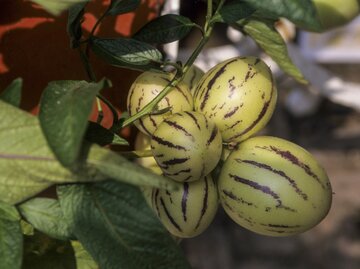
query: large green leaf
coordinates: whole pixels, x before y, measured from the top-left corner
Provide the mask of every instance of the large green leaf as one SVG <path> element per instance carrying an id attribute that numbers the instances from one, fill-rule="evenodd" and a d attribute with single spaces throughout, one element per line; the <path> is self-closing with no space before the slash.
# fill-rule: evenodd
<path id="1" fill-rule="evenodd" d="M 237 21 L 245 18 L 249 16 L 254 13 L 256 9 L 247 3 L 243 2 L 236 1 L 232 1 L 224 5 L 215 16 L 215 21 L 230 23 L 233 23 Z"/>
<path id="2" fill-rule="evenodd" d="M 40 124 L 51 149 L 60 162 L 66 167 L 72 168 L 76 165 L 88 123 L 88 119 L 92 111 L 94 100 L 99 91 L 109 85 L 106 79 L 98 83 L 91 83 L 84 81 L 55 81 L 50 83 L 43 92 L 40 104 L 40 110 L 39 114 Z"/>
<path id="3" fill-rule="evenodd" d="M 28 222 L 33 225 L 34 228 L 53 238 L 64 240 L 75 239 L 70 228 L 65 220 L 58 200 L 49 198 L 34 198 L 19 205 L 20 212 L 24 218 L 25 217 Z"/>
<path id="4" fill-rule="evenodd" d="M 267 18 L 278 18 L 283 17 L 288 19 L 300 27 L 312 30 L 317 31 L 321 30 L 321 25 L 318 19 L 317 20 L 316 10 L 312 0 L 252 0 L 235 0 L 238 2 L 244 2 L 257 9 L 260 17 Z"/>
<path id="5" fill-rule="evenodd" d="M 196 24 L 192 22 L 189 18 L 183 16 L 172 14 L 168 14 L 158 17 L 151 21 L 140 29 L 134 36 L 135 39 L 146 42 L 150 43 L 154 43 L 161 44 L 172 42 L 183 38 L 187 35 Z"/>
<path id="6" fill-rule="evenodd" d="M 76 4 L 69 8 L 67 27 L 67 31 L 70 38 L 70 46 L 73 48 L 77 48 L 79 45 L 79 41 L 82 35 L 82 32 L 81 23 L 83 19 L 84 11 L 85 7 L 88 2 L 88 0 L 87 1 Z"/>
<path id="7" fill-rule="evenodd" d="M 83 157 L 86 161 L 83 167 L 75 172 L 65 168 L 57 161 L 49 147 L 39 125 L 38 118 L 31 115 L 15 107 L 4 102 L 0 101 L 0 150 L 0 200 L 4 201 L 11 204 L 15 204 L 25 200 L 35 195 L 53 184 L 71 182 L 82 182 L 99 181 L 110 177 L 125 182 L 142 185 L 148 185 L 162 188 L 166 187 L 173 188 L 177 186 L 172 180 L 154 174 L 125 159 L 118 154 L 107 149 L 95 145 L 89 146 Z"/>
<path id="8" fill-rule="evenodd" d="M 20 105 L 22 90 L 23 81 L 22 78 L 16 78 L 0 95 L 0 99 L 4 101 L 17 107 L 21 106 Z"/>
<path id="9" fill-rule="evenodd" d="M 76 268 L 79 269 L 100 269 L 99 267 L 88 252 L 85 250 L 79 241 L 71 241 L 71 244 L 73 248 L 75 253 L 76 263 Z"/>
<path id="10" fill-rule="evenodd" d="M 110 64 L 115 66 L 144 71 L 153 68 L 157 68 L 161 65 L 162 55 L 157 49 L 150 45 L 146 43 L 133 39 L 123 38 L 109 39 L 97 38 L 93 38 L 91 44 L 94 51 L 98 56 Z"/>
<path id="11" fill-rule="evenodd" d="M 24 236 L 24 256 L 22 269 L 76 269 L 76 263 L 74 251 L 69 241 L 65 241 L 53 239 L 42 233 L 36 231 L 33 236 Z"/>
<path id="12" fill-rule="evenodd" d="M 246 20 L 241 26 L 242 30 L 247 34 L 252 37 L 257 44 L 279 65 L 284 72 L 293 77 L 299 82 L 304 84 L 308 83 L 301 72 L 293 63 L 289 56 L 286 44 L 281 36 L 277 31 L 274 26 L 272 21 Z"/>
<path id="13" fill-rule="evenodd" d="M 30 0 L 40 5 L 41 6 L 50 13 L 54 15 L 58 15 L 72 6 L 78 3 L 80 3 L 88 0 Z"/>
<path id="14" fill-rule="evenodd" d="M 0 202 L 0 268 L 13 269 L 20 269 L 21 265 L 23 250 L 23 238 L 20 223 L 20 217 L 15 207 L 2 202 Z"/>
<path id="15" fill-rule="evenodd" d="M 134 10 L 140 5 L 141 1 L 142 0 L 111 0 L 110 8 L 108 12 L 106 13 L 109 15 L 117 15 L 127 13 Z"/>
<path id="16" fill-rule="evenodd" d="M 65 217 L 72 226 L 77 238 L 96 261 L 101 268 L 112 269 L 181 269 L 190 268 L 176 243 L 170 236 L 148 206 L 138 188 L 120 182 L 105 182 L 96 184 L 62 186 L 58 188 L 58 194 Z"/>

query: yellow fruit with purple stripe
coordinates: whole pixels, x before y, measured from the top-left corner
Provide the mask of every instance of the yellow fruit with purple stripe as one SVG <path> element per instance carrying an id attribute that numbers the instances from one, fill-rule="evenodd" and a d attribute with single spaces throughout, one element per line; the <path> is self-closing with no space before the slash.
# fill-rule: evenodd
<path id="1" fill-rule="evenodd" d="M 221 135 L 216 125 L 201 113 L 192 111 L 185 111 L 174 115 L 164 120 L 152 135 L 151 144 L 152 153 L 157 163 L 162 170 L 164 175 L 180 182 L 188 182 L 197 180 L 209 174 L 216 166 L 220 159 L 222 151 L 222 144 Z"/>
<path id="2" fill-rule="evenodd" d="M 133 116 L 154 99 L 167 85 L 171 81 L 173 74 L 169 73 L 150 71 L 146 71 L 139 76 L 133 83 L 129 91 L 127 99 L 127 109 L 130 115 Z M 147 115 L 141 118 L 134 123 L 139 130 L 145 134 L 150 135 L 154 132 L 158 125 L 166 118 L 170 116 L 174 113 L 186 110 L 193 110 L 193 100 L 188 86 L 184 83 L 180 82 L 177 86 L 172 89 L 157 105 L 157 110 L 161 110 L 166 108 L 170 108 L 170 111 L 160 114 Z"/>
<path id="3" fill-rule="evenodd" d="M 283 139 L 263 136 L 251 138 L 239 144 L 237 149 L 232 152 L 223 165 L 218 182 L 218 186 L 221 203 L 227 214 L 239 225 L 256 233 L 272 236 L 285 236 L 297 234 L 308 230 L 318 224 L 327 214 L 330 208 L 332 199 L 332 189 L 326 173 L 312 155 L 304 149 L 297 145 Z"/>
<path id="4" fill-rule="evenodd" d="M 237 57 L 225 61 L 215 66 L 206 73 L 199 82 L 194 94 L 194 109 L 204 114 L 216 123 L 220 131 L 225 142 L 237 143 L 246 139 L 261 130 L 267 123 L 271 117 L 275 107 L 277 96 L 277 91 L 272 74 L 270 69 L 262 60 L 255 57 Z"/>
<path id="5" fill-rule="evenodd" d="M 183 238 L 189 238 L 200 234 L 210 225 L 216 214 L 218 206 L 218 197 L 217 188 L 211 176 L 207 176 L 204 178 L 194 182 L 189 182 L 182 183 L 180 189 L 176 191 L 169 191 L 161 189 L 153 189 L 152 196 L 152 207 L 163 224 L 172 235 Z"/>

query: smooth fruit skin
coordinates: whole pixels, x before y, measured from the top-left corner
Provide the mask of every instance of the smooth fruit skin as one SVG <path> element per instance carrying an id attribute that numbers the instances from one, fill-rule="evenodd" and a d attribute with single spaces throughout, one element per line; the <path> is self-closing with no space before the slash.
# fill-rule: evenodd
<path id="1" fill-rule="evenodd" d="M 323 27 L 323 31 L 328 30 L 341 26 L 342 26 L 348 23 L 360 14 L 360 4 L 358 0 L 313 0 L 317 11 L 319 19 Z"/>
<path id="2" fill-rule="evenodd" d="M 275 107 L 277 96 L 277 91 L 271 71 L 267 65 L 261 60 L 255 57 L 236 57 L 220 63 L 208 71 L 199 82 L 194 95 L 194 106 L 195 110 L 205 114 L 209 119 L 214 120 L 216 124 L 219 128 L 224 142 L 233 143 L 237 143 L 246 139 L 261 130 L 267 123 L 272 115 Z"/>
<path id="3" fill-rule="evenodd" d="M 127 99 L 127 109 L 131 117 L 138 112 L 158 95 L 167 85 L 171 81 L 173 74 L 153 71 L 146 71 L 139 76 L 133 83 L 129 91 Z M 169 107 L 172 109 L 168 112 L 157 115 L 151 115 L 145 116 L 135 122 L 135 126 L 144 134 L 151 135 L 162 121 L 174 113 L 186 110 L 193 110 L 193 101 L 192 96 L 188 87 L 185 83 L 180 82 L 177 86 L 170 91 L 157 105 L 157 110 L 165 109 Z"/>
<path id="4" fill-rule="evenodd" d="M 332 192 L 329 180 L 325 172 L 311 154 L 299 146 L 283 139 L 272 137 L 263 136 L 251 138 L 239 144 L 238 148 L 231 153 L 224 164 L 218 182 L 219 193 L 221 203 L 227 214 L 237 223 L 243 227 L 257 233 L 270 236 L 285 236 L 297 234 L 306 231 L 318 224 L 327 214 L 330 208 L 332 199 Z"/>
<path id="5" fill-rule="evenodd" d="M 138 164 L 150 170 L 154 173 L 159 175 L 163 174 L 160 168 L 157 164 L 153 156 L 150 157 L 146 157 L 138 158 L 134 161 Z M 136 151 L 150 150 L 151 149 L 150 142 L 151 141 L 150 137 L 140 132 L 138 132 L 137 137 L 136 135 L 134 147 Z M 151 206 L 152 189 L 154 188 L 147 186 L 141 186 L 139 187 L 145 199 L 149 206 Z"/>
<path id="6" fill-rule="evenodd" d="M 176 191 L 170 191 L 158 189 L 154 189 L 152 193 L 152 207 L 163 224 L 172 235 L 183 238 L 188 238 L 196 236 L 203 232 L 211 223 L 215 216 L 219 204 L 218 197 L 217 188 L 211 176 L 207 176 L 204 178 L 194 182 L 186 183 L 188 182 L 182 183 L 180 189 Z"/>
<path id="7" fill-rule="evenodd" d="M 174 115 L 164 120 L 153 134 L 151 141 L 151 149 L 157 163 L 163 171 L 164 175 L 180 182 L 189 182 L 201 179 L 212 171 L 216 166 L 220 159 L 222 151 L 222 144 L 221 135 L 216 125 L 202 114 L 194 111 L 185 111 Z"/>
<path id="8" fill-rule="evenodd" d="M 183 81 L 189 88 L 192 94 L 194 94 L 196 87 L 198 83 L 204 74 L 205 74 L 204 71 L 197 66 L 196 65 L 192 65 L 188 71 L 183 79 Z"/>

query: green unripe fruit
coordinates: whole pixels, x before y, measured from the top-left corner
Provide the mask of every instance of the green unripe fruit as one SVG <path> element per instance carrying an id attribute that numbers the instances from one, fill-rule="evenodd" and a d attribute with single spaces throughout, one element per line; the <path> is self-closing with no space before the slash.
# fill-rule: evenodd
<path id="1" fill-rule="evenodd" d="M 203 113 L 217 125 L 225 142 L 236 143 L 246 139 L 260 130 L 267 124 L 274 110 L 277 97 L 277 92 L 272 75 L 271 71 L 267 65 L 260 59 L 253 57 L 236 57 L 220 63 L 208 71 L 199 82 L 194 95 L 194 104 L 195 110 Z"/>
<path id="2" fill-rule="evenodd" d="M 337 27 L 342 26 L 348 23 L 357 16 L 359 15 L 360 11 L 360 4 L 358 0 L 313 0 L 318 14 L 318 17 L 323 27 L 323 31 Z"/>
<path id="3" fill-rule="evenodd" d="M 154 189 L 152 195 L 152 207 L 164 225 L 170 233 L 178 237 L 185 238 L 193 237 L 203 232 L 210 224 L 214 218 L 218 207 L 218 197 L 217 188 L 214 182 L 210 176 L 206 176 L 205 178 L 190 183 L 184 182 L 179 190 L 175 191 L 170 191 L 158 189 Z"/>
<path id="4" fill-rule="evenodd" d="M 198 67 L 194 65 L 192 65 L 188 71 L 183 79 L 183 81 L 189 88 L 192 94 L 194 93 L 197 85 L 200 80 L 204 74 L 204 71 L 202 70 Z"/>
<path id="5" fill-rule="evenodd" d="M 129 91 L 127 99 L 127 109 L 130 115 L 131 116 L 137 113 L 157 96 L 167 85 L 171 80 L 174 74 L 168 73 L 163 73 L 150 71 L 146 71 L 139 76 L 133 83 Z M 139 130 L 145 134 L 151 135 L 162 121 L 174 113 L 186 110 L 193 110 L 193 103 L 192 96 L 188 87 L 185 83 L 180 82 L 177 86 L 170 91 L 157 105 L 157 110 L 165 109 L 169 107 L 172 109 L 168 112 L 157 115 L 148 115 L 141 118 L 134 123 Z"/>
<path id="6" fill-rule="evenodd" d="M 332 196 L 331 185 L 325 172 L 311 154 L 299 146 L 283 139 L 263 136 L 249 139 L 239 144 L 237 149 L 232 152 L 224 164 L 218 182 L 219 193 L 221 203 L 227 214 L 237 223 L 245 228 L 257 233 L 270 236 L 285 236 L 297 234 L 306 231 L 318 224 L 327 214 L 331 206 Z"/>
<path id="7" fill-rule="evenodd" d="M 217 127 L 212 121 L 207 119 L 203 114 L 191 111 L 178 113 L 164 120 L 153 134 L 151 141 L 151 148 L 156 161 L 162 170 L 164 175 L 180 182 L 188 182 L 197 180 L 209 174 L 216 166 L 221 156 L 222 148 L 221 136 Z"/>

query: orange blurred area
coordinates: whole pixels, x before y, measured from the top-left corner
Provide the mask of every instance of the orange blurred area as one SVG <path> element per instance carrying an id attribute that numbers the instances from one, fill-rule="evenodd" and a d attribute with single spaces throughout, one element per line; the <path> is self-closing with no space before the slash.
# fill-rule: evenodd
<path id="1" fill-rule="evenodd" d="M 78 51 L 70 48 L 70 40 L 67 34 L 67 11 L 58 17 L 54 17 L 30 1 L 22 0 L 2 0 L 0 11 L 0 92 L 16 78 L 22 77 L 24 84 L 21 104 L 22 108 L 35 114 L 38 112 L 38 104 L 42 91 L 50 81 L 61 80 L 88 80 L 85 70 L 80 59 Z M 135 12 L 117 16 L 108 16 L 98 28 L 96 35 L 103 37 L 129 37 L 148 21 L 156 17 L 163 1 L 155 0 L 143 0 L 141 5 Z M 94 55 L 90 53 L 90 61 L 98 79 L 106 77 L 112 81 L 113 87 L 103 90 L 102 94 L 112 102 L 119 112 L 125 109 L 127 92 L 133 80 L 138 76 L 138 72 L 110 66 Z M 110 2 L 109 0 L 98 0 L 89 2 L 84 17 L 83 30 L 85 37 L 89 32 L 97 20 L 106 9 Z M 112 121 L 112 117 L 107 107 L 103 106 L 105 116 L 102 124 L 108 127 Z M 90 119 L 96 119 L 97 110 L 95 105 L 94 113 Z M 130 135 L 128 129 L 124 135 Z"/>

